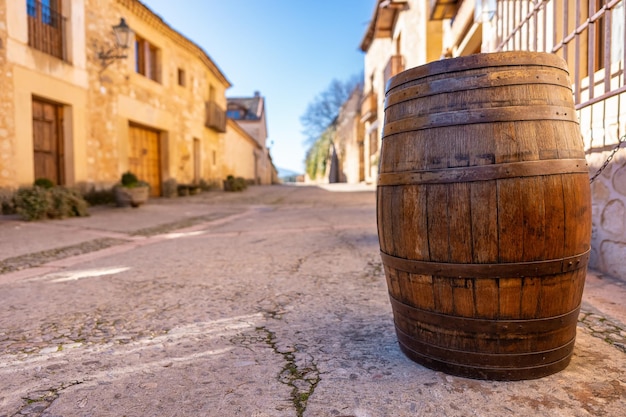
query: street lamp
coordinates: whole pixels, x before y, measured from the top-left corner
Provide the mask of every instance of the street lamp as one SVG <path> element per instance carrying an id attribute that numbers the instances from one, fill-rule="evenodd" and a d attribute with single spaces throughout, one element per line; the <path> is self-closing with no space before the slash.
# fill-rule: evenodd
<path id="1" fill-rule="evenodd" d="M 130 38 L 132 31 L 123 18 L 120 18 L 120 24 L 112 26 L 114 37 L 115 35 L 115 45 L 107 50 L 106 51 L 100 47 L 97 56 L 100 59 L 103 71 L 106 68 L 117 59 L 123 59 L 127 58 L 127 55 L 118 53 L 117 50 L 124 50 L 129 48 Z"/>

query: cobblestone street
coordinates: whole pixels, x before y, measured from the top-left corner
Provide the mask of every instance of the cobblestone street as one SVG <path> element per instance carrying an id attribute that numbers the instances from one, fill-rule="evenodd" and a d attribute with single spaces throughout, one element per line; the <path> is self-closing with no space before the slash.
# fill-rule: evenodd
<path id="1" fill-rule="evenodd" d="M 0 417 L 169 416 L 343 417 L 424 416 L 540 416 L 553 417 L 622 416 L 626 407 L 626 316 L 624 283 L 589 271 L 572 362 L 564 371 L 538 380 L 503 382 L 471 380 L 429 370 L 407 359 L 398 347 L 377 238 L 375 194 L 372 187 L 337 187 L 255 186 L 242 193 L 211 192 L 177 199 L 156 199 L 137 209 L 93 208 L 91 217 L 28 223 L 6 216 L 0 218 Z"/>

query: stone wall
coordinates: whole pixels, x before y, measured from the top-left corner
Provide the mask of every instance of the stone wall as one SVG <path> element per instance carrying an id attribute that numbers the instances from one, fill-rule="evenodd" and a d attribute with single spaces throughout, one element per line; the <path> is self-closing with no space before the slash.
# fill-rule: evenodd
<path id="1" fill-rule="evenodd" d="M 15 172 L 13 162 L 15 154 L 14 150 L 15 146 L 15 125 L 13 116 L 14 110 L 13 79 L 12 81 L 13 64 L 7 60 L 7 43 L 8 39 L 7 30 L 7 25 L 6 2 L 11 0 L 0 0 L 0 87 L 0 126 L 0 187 L 5 186 L 14 187 L 17 185 Z"/>
<path id="2" fill-rule="evenodd" d="M 626 212 L 626 147 L 623 143 L 621 148 L 615 153 L 613 158 L 591 184 L 592 196 L 592 251 L 590 261 L 590 267 L 596 270 L 626 281 Z M 579 112 L 584 143 L 591 175 L 594 176 L 603 166 L 626 132 L 626 113 L 622 110 L 626 104 L 626 95 L 623 94 L 584 108 Z"/>
<path id="3" fill-rule="evenodd" d="M 626 220 L 626 151 L 622 150 L 615 157 L 600 176 L 599 175 L 592 185 L 593 226 L 592 233 L 592 256 L 590 260 L 590 267 L 626 281 Z M 601 155 L 607 157 L 606 152 Z"/>
<path id="4" fill-rule="evenodd" d="M 257 173 L 255 169 L 256 160 L 262 151 L 260 146 L 253 137 L 252 137 L 234 120 L 228 118 L 227 129 L 224 140 L 224 176 L 231 175 L 235 177 L 240 177 L 255 182 L 257 179 Z"/>

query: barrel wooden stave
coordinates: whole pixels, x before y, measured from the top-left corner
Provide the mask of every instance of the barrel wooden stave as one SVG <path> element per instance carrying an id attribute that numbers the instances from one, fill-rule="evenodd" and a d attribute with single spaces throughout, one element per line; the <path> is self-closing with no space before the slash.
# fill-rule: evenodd
<path id="1" fill-rule="evenodd" d="M 408 306 L 423 309 L 435 313 L 461 317 L 498 320 L 509 319 L 529 320 L 553 317 L 573 310 L 579 307 L 586 275 L 584 268 L 567 273 L 535 277 L 508 277 L 488 279 L 470 278 L 465 279 L 436 275 L 414 274 L 385 266 L 388 287 L 390 296 Z"/>
<path id="2" fill-rule="evenodd" d="M 554 108 L 555 112 L 562 108 L 563 112 L 562 117 L 573 115 L 569 111 L 573 104 L 570 89 L 559 86 L 549 85 L 534 86 L 530 89 L 523 85 L 494 87 L 487 89 L 466 90 L 454 91 L 400 101 L 387 99 L 387 106 L 385 110 L 391 120 L 397 121 L 406 118 L 417 118 L 440 113 L 458 112 L 472 110 L 479 110 L 486 114 L 486 110 L 492 110 L 500 108 L 527 106 L 547 106 Z M 385 134 L 390 132 L 388 125 Z M 395 98 L 391 94 L 390 99 Z"/>
<path id="3" fill-rule="evenodd" d="M 456 263 L 494 263 L 550 260 L 578 254 L 589 250 L 589 229 L 590 215 L 588 185 L 588 177 L 583 173 L 579 174 L 544 176 L 447 184 L 434 184 L 378 187 L 378 198 L 381 203 L 378 208 L 381 250 L 387 254 L 398 257 L 426 261 Z M 577 211 L 567 210 L 567 206 L 581 208 Z"/>

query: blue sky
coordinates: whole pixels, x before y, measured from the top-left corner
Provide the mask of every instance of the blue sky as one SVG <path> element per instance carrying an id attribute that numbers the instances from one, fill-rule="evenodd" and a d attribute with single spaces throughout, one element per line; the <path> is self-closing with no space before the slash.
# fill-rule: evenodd
<path id="1" fill-rule="evenodd" d="M 268 143 L 274 163 L 278 167 L 303 173 L 306 148 L 300 118 L 309 103 L 335 79 L 342 81 L 362 73 L 364 58 L 359 46 L 373 12 L 375 0 L 142 0 L 142 2 L 172 27 L 204 49 L 233 85 L 226 93 L 227 97 L 252 96 L 256 90 L 267 99 Z"/>

